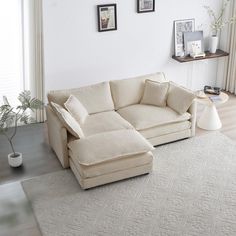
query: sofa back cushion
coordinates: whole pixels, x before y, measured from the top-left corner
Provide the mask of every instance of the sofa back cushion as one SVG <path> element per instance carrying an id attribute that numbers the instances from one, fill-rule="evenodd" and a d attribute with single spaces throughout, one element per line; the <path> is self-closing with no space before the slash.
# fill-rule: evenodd
<path id="1" fill-rule="evenodd" d="M 167 80 L 166 79 L 164 75 L 164 73 L 158 72 L 160 73 L 151 74 L 128 79 L 116 80 L 110 81 L 111 90 L 112 96 L 114 102 L 115 110 L 131 105 L 140 103 L 141 99 L 143 95 L 144 89 L 145 80 L 147 80 L 147 79 L 159 82 L 163 82 Z"/>
<path id="2" fill-rule="evenodd" d="M 64 103 L 66 102 L 70 95 L 74 95 L 83 105 L 90 115 L 91 114 L 107 111 L 111 111 L 114 110 L 114 106 L 111 94 L 109 82 L 103 82 L 101 83 L 100 83 L 84 87 L 73 89 L 62 90 L 50 91 L 48 94 L 48 100 L 50 103 L 53 102 L 58 104 L 64 107 Z"/>

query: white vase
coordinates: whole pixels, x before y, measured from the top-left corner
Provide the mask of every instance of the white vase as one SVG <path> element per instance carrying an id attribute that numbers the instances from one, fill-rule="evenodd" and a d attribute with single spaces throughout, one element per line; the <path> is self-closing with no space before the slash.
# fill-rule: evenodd
<path id="1" fill-rule="evenodd" d="M 210 53 L 216 53 L 217 47 L 218 47 L 218 43 L 219 39 L 218 36 L 211 36 L 209 42 L 210 49 Z"/>
<path id="2" fill-rule="evenodd" d="M 21 166 L 23 161 L 22 160 L 22 153 L 20 153 L 16 152 L 17 156 L 15 157 L 14 158 L 14 153 L 12 153 L 8 154 L 8 162 L 11 167 L 17 167 Z"/>

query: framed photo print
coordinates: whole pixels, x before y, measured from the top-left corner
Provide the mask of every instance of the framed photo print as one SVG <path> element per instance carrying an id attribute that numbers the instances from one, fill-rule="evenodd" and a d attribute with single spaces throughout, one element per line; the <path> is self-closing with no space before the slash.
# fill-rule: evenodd
<path id="1" fill-rule="evenodd" d="M 139 13 L 154 12 L 155 10 L 155 0 L 137 0 L 137 12 Z"/>
<path id="2" fill-rule="evenodd" d="M 184 45 L 185 55 L 189 55 L 189 54 L 193 53 L 197 54 L 205 52 L 204 51 L 204 44 L 203 35 L 203 31 L 196 31 L 194 32 L 184 32 Z"/>
<path id="3" fill-rule="evenodd" d="M 98 31 L 101 32 L 106 31 L 117 30 L 117 19 L 116 4 L 108 4 L 104 5 L 99 5 L 97 6 L 98 22 Z"/>
<path id="4" fill-rule="evenodd" d="M 175 41 L 175 56 L 182 56 L 186 55 L 184 53 L 184 32 L 193 32 L 195 29 L 195 19 L 187 19 L 185 20 L 180 20 L 174 21 L 174 25 Z"/>

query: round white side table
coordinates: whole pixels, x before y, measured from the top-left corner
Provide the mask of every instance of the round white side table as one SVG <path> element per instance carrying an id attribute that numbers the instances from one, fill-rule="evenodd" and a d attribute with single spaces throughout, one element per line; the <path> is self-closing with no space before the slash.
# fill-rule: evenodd
<path id="1" fill-rule="evenodd" d="M 222 124 L 217 111 L 216 106 L 217 105 L 225 103 L 228 99 L 229 98 L 227 94 L 223 92 L 221 92 L 219 96 L 219 100 L 213 101 L 208 97 L 214 96 L 218 96 L 216 95 L 208 95 L 204 98 L 197 98 L 197 101 L 205 106 L 204 110 L 199 119 L 197 122 L 197 126 L 202 129 L 209 130 L 217 130 L 221 128 L 222 126 Z"/>

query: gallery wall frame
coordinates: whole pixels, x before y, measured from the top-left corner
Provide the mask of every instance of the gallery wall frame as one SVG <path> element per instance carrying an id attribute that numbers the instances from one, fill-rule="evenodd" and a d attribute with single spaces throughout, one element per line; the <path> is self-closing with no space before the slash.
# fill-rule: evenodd
<path id="1" fill-rule="evenodd" d="M 143 13 L 154 12 L 155 10 L 155 0 L 137 0 L 137 12 L 139 13 Z"/>
<path id="2" fill-rule="evenodd" d="M 106 4 L 102 5 L 97 5 L 97 9 L 98 25 L 98 31 L 101 32 L 116 30 L 117 30 L 117 5 L 115 4 Z"/>

